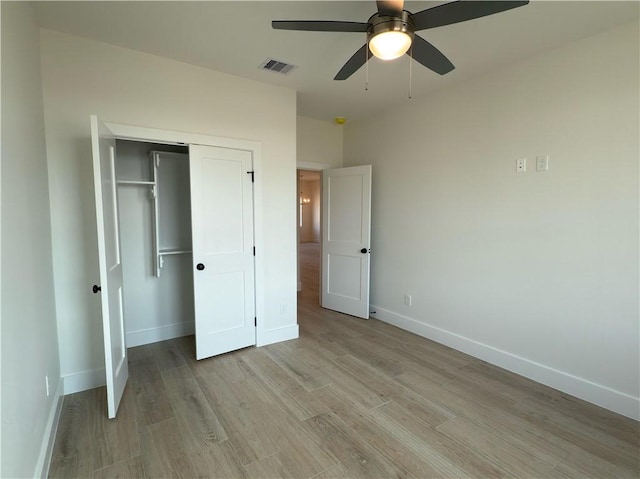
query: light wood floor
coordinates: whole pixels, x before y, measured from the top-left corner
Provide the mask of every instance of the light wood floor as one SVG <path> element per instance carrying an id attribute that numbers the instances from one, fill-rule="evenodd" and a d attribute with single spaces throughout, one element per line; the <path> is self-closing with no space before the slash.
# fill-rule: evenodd
<path id="1" fill-rule="evenodd" d="M 550 478 L 584 477 L 605 478 L 640 476 L 638 423 L 375 320 L 364 321 L 320 309 L 317 305 L 317 245 L 304 245 L 301 259 L 305 289 L 299 296 L 300 339 L 260 348 L 250 348 L 203 361 L 195 362 L 193 336 L 130 349 L 130 379 L 116 420 L 107 420 L 104 387 L 65 397 L 50 473 L 51 477 L 221 477 L 227 478 L 434 477 L 523 477 Z"/>

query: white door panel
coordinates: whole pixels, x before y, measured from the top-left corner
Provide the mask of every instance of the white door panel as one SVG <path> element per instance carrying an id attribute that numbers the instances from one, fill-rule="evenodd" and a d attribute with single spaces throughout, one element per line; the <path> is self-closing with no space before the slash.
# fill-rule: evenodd
<path id="1" fill-rule="evenodd" d="M 101 308 L 103 327 L 108 411 L 109 418 L 115 417 L 128 377 L 128 363 L 125 336 L 123 301 L 123 281 L 117 211 L 117 186 L 115 172 L 115 138 L 109 130 L 96 116 L 91 116 L 91 128 L 97 232 L 101 298 Z"/>
<path id="2" fill-rule="evenodd" d="M 371 182 L 371 165 L 327 170 L 323 170 L 323 193 L 322 276 L 322 307 L 364 318 L 369 318 L 370 220 Z"/>
<path id="3" fill-rule="evenodd" d="M 248 172 L 252 171 L 252 155 L 247 151 L 196 145 L 190 145 L 189 156 L 190 160 L 193 243 L 194 292 L 195 300 L 196 357 L 200 359 L 220 354 L 255 344 L 255 297 L 253 242 L 253 204 L 252 177 Z"/>

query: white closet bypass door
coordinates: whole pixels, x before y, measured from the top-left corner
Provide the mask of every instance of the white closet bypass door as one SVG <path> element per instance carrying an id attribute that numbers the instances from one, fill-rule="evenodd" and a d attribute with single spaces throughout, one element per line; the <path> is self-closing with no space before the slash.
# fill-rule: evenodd
<path id="1" fill-rule="evenodd" d="M 196 346 L 196 358 L 202 359 L 256 344 L 254 282 L 253 194 L 252 181 L 252 154 L 247 151 L 196 145 L 189 145 L 191 196 Z"/>
<path id="2" fill-rule="evenodd" d="M 371 165 L 326 170 L 323 171 L 323 211 L 322 254 L 322 307 L 362 318 L 369 318 L 370 231 L 371 215 Z"/>
<path id="3" fill-rule="evenodd" d="M 91 128 L 97 231 L 101 303 L 104 343 L 108 411 L 108 418 L 115 418 L 128 377 L 128 362 L 125 335 L 123 305 L 123 279 L 118 226 L 117 187 L 115 172 L 115 138 L 108 128 L 95 116 L 91 116 Z M 94 292 L 99 292 L 98 288 L 94 285 Z"/>

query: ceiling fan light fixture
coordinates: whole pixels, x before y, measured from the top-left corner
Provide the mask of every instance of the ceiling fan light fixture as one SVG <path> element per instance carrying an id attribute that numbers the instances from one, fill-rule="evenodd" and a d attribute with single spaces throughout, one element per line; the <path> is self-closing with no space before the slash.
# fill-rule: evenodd
<path id="1" fill-rule="evenodd" d="M 397 16 L 391 16 L 376 14 L 371 16 L 368 23 L 371 25 L 367 33 L 367 39 L 368 47 L 373 55 L 383 60 L 390 60 L 398 58 L 405 54 L 410 49 L 414 35 L 414 25 L 407 11 L 403 11 Z"/>
<path id="2" fill-rule="evenodd" d="M 411 36 L 408 33 L 400 31 L 388 31 L 379 33 L 371 38 L 369 41 L 369 47 L 373 55 L 383 60 L 392 60 L 400 57 L 406 53 L 411 46 L 412 40 Z"/>

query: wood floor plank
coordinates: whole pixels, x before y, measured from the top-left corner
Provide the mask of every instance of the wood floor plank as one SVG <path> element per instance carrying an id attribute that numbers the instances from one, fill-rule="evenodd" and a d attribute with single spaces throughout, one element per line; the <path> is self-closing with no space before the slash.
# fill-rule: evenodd
<path id="1" fill-rule="evenodd" d="M 390 337 L 383 333 L 382 334 L 375 331 L 370 331 L 362 335 L 364 340 L 377 350 L 384 350 L 393 358 L 400 362 L 406 367 L 422 369 L 431 369 L 437 372 L 448 380 L 454 379 L 459 368 L 467 365 L 472 359 L 466 355 L 462 358 L 453 356 L 441 355 L 438 349 L 431 346 L 427 340 L 419 341 L 419 339 L 425 339 L 416 336 L 411 338 L 407 337 L 405 341 L 400 340 L 395 337 Z"/>
<path id="2" fill-rule="evenodd" d="M 194 477 L 201 478 L 223 479 L 230 478 L 237 478 L 241 479 L 246 477 L 245 469 L 242 466 L 230 442 L 226 440 L 202 448 L 197 451 L 190 454 L 189 457 L 190 463 L 193 465 Z"/>
<path id="3" fill-rule="evenodd" d="M 313 382 L 309 381 L 306 382 L 308 389 L 312 391 L 320 388 L 317 386 L 332 384 L 338 387 L 346 394 L 360 404 L 368 408 L 379 406 L 388 400 L 383 394 L 379 394 L 370 385 L 376 383 L 372 381 L 373 370 L 367 370 L 363 374 L 364 368 L 357 374 L 352 374 L 347 368 L 343 369 L 335 359 L 340 358 L 347 360 L 347 355 L 336 356 L 332 354 L 325 354 L 313 347 L 308 347 L 301 350 L 294 346 L 293 342 L 288 342 L 281 345 L 272 345 L 267 352 L 273 358 L 286 369 L 290 366 L 300 372 L 296 376 L 300 374 L 307 376 L 319 375 L 319 379 Z M 277 346 L 277 354 L 271 354 L 271 348 Z"/>
<path id="4" fill-rule="evenodd" d="M 290 348 L 304 350 L 313 349 L 317 352 L 325 357 L 325 358 L 330 359 L 348 354 L 348 350 L 340 346 L 325 339 L 320 335 L 309 334 L 305 335 L 302 334 L 297 340 L 287 342 Z"/>
<path id="5" fill-rule="evenodd" d="M 144 426 L 156 423 L 174 417 L 174 413 L 170 403 L 166 388 L 154 357 L 151 354 L 146 356 L 141 356 L 135 361 L 130 361 L 130 376 L 128 388 L 131 388 L 135 396 L 136 403 L 136 407 L 138 411 L 138 426 Z"/>
<path id="6" fill-rule="evenodd" d="M 620 415 L 566 394 L 549 388 L 539 387 L 533 390 L 530 395 L 532 399 L 545 404 L 545 406 L 553 408 L 557 413 L 569 417 L 578 422 L 587 424 L 608 435 L 613 436 L 625 442 L 633 444 L 640 449 L 640 423 Z"/>
<path id="7" fill-rule="evenodd" d="M 422 374 L 416 371 L 409 371 L 393 378 L 393 381 L 404 386 L 408 389 L 428 400 L 447 409 L 457 416 L 463 416 L 468 414 L 475 415 L 481 414 L 484 409 L 481 405 L 473 401 L 473 397 L 461 396 L 445 388 L 440 384 L 431 380 L 428 374 Z"/>
<path id="8" fill-rule="evenodd" d="M 312 350 L 297 350 L 293 351 L 285 345 L 275 344 L 264 348 L 265 353 L 274 361 L 282 367 L 310 392 L 331 383 L 332 379 L 330 372 L 322 367 L 322 358 L 317 357 L 313 357 Z"/>
<path id="9" fill-rule="evenodd" d="M 594 479 L 611 478 L 638 479 L 638 468 L 630 468 L 588 453 L 582 450 L 577 449 L 572 452 L 559 464 L 550 472 L 549 478 L 569 478 L 573 479 L 584 478 Z"/>
<path id="10" fill-rule="evenodd" d="M 422 418 L 427 423 L 435 426 L 455 416 L 453 412 L 443 405 L 431 401 L 425 397 L 415 393 L 410 389 L 399 384 L 391 378 L 385 376 L 359 360 L 349 355 L 346 355 L 335 359 L 334 363 L 338 366 L 338 369 L 352 376 L 353 381 L 362 381 L 368 389 L 374 391 L 382 402 L 395 401 L 412 411 L 416 415 Z"/>
<path id="11" fill-rule="evenodd" d="M 95 393 L 94 391 L 87 391 L 66 396 L 64 400 L 49 472 L 49 477 L 54 478 L 81 477 L 89 477 L 95 469 L 95 457 L 90 449 L 90 440 L 87 427 L 90 420 L 90 409 L 94 407 L 91 400 Z"/>
<path id="12" fill-rule="evenodd" d="M 296 476 L 282 463 L 278 454 L 274 454 L 263 459 L 244 466 L 245 476 L 252 479 L 278 478 L 287 479 L 300 479 L 305 476 Z"/>
<path id="13" fill-rule="evenodd" d="M 491 387 L 512 395 L 514 399 L 520 396 L 529 397 L 544 404 L 544 408 L 552 408 L 561 414 L 571 417 L 577 421 L 589 424 L 603 432 L 635 445 L 640 450 L 640 423 L 556 390 L 482 361 L 478 361 L 461 368 L 466 378 L 475 378 L 478 384 L 491 384 Z"/>
<path id="14" fill-rule="evenodd" d="M 331 452 L 347 470 L 350 477 L 364 478 L 381 477 L 409 477 L 408 472 L 401 467 L 393 465 L 380 456 L 379 452 L 359 437 L 353 434 L 350 428 L 331 412 L 321 414 L 307 420 L 322 438 L 324 447 L 328 448 Z"/>
<path id="15" fill-rule="evenodd" d="M 528 398 L 516 404 L 515 408 L 525 420 L 529 421 L 563 439 L 577 446 L 586 452 L 596 456 L 631 469 L 640 468 L 640 449 L 637 444 L 622 440 L 597 428 L 585 422 L 578 421 L 569 416 L 563 414 L 555 409 L 536 399 Z"/>
<path id="16" fill-rule="evenodd" d="M 461 417 L 457 417 L 437 427 L 436 430 L 444 434 L 451 439 L 468 447 L 472 446 L 481 451 L 481 454 L 501 468 L 508 471 L 516 477 L 547 477 L 551 471 L 559 462 L 547 463 L 544 458 L 538 457 L 530 449 L 522 450 L 489 431 L 477 425 L 468 419 Z"/>
<path id="17" fill-rule="evenodd" d="M 322 440 L 317 434 L 307 421 L 299 421 L 289 417 L 288 422 L 285 429 L 286 433 L 287 444 L 277 456 L 284 467 L 296 477 L 301 478 L 310 478 L 338 463 L 338 459 L 334 456 L 328 448 L 324 447 Z"/>
<path id="18" fill-rule="evenodd" d="M 153 357 L 153 352 L 150 345 L 143 345 L 135 347 L 128 348 L 127 353 L 129 362 L 134 362 L 140 359 L 149 357 Z"/>
<path id="19" fill-rule="evenodd" d="M 391 377 L 401 374 L 408 370 L 399 362 L 391 357 L 383 351 L 369 347 L 365 341 L 358 341 L 351 338 L 331 333 L 326 333 L 321 336 L 331 342 L 336 343 L 348 351 L 350 355 L 359 359 L 363 362 Z"/>
<path id="20" fill-rule="evenodd" d="M 150 346 L 158 366 L 161 371 L 167 369 L 184 366 L 186 363 L 178 341 L 174 340 L 152 343 Z"/>
<path id="21" fill-rule="evenodd" d="M 348 479 L 352 477 L 348 470 L 340 463 L 339 463 L 326 470 L 321 472 L 311 479 Z"/>
<path id="22" fill-rule="evenodd" d="M 188 367 L 185 365 L 177 368 L 167 369 L 161 372 L 162 379 L 166 387 L 167 395 L 178 422 L 187 451 L 195 451 L 201 448 L 227 439 L 227 435 L 215 412 L 213 411 L 202 390 Z"/>
<path id="23" fill-rule="evenodd" d="M 365 442 L 376 450 L 378 454 L 396 467 L 405 471 L 409 475 L 415 477 L 439 477 L 441 472 L 432 467 L 431 463 L 418 455 L 406 444 L 384 430 L 372 417 L 368 415 L 368 411 L 355 404 L 351 403 L 330 385 L 314 392 L 347 427 L 352 431 L 351 435 L 357 434 Z"/>
<path id="24" fill-rule="evenodd" d="M 266 352 L 259 350 L 253 350 L 244 355 L 242 360 L 253 370 L 257 373 L 274 394 L 280 399 L 288 410 L 300 419 L 306 419 L 327 410 L 313 395 L 308 392 L 298 380 L 301 373 L 296 369 L 297 372 L 288 375 L 289 365 L 286 365 L 286 370 L 273 360 Z"/>
<path id="25" fill-rule="evenodd" d="M 104 467 L 95 471 L 93 475 L 94 479 L 119 479 L 142 478 L 144 477 L 144 473 L 143 460 L 141 456 L 136 456 L 136 457 L 107 466 Z"/>
<path id="26" fill-rule="evenodd" d="M 253 378 L 249 378 L 237 383 L 228 384 L 221 378 L 213 373 L 196 378 L 212 407 L 218 414 L 229 439 L 239 457 L 241 464 L 246 465 L 265 458 L 279 452 L 286 442 L 286 438 L 281 433 L 278 424 L 284 421 L 285 412 L 274 401 L 270 393 Z"/>
<path id="27" fill-rule="evenodd" d="M 498 388 L 489 389 L 483 385 L 470 381 L 461 374 L 457 379 L 445 383 L 441 385 L 442 388 L 448 390 L 456 396 L 462 398 L 468 398 L 475 402 L 484 406 L 498 408 L 504 410 L 512 410 L 518 401 L 502 389 Z"/>
<path id="28" fill-rule="evenodd" d="M 141 429 L 139 433 L 141 445 L 145 478 L 190 478 L 195 476 L 195 470 L 189 457 L 189 453 L 185 445 L 185 441 L 176 418 L 171 418 L 162 422 L 149 425 Z"/>
<path id="29" fill-rule="evenodd" d="M 126 386 L 120 402 L 117 418 L 112 419 L 108 419 L 106 413 L 106 388 L 100 388 L 100 395 L 102 399 L 99 407 L 95 412 L 95 426 L 102 425 L 97 429 L 96 433 L 101 434 L 105 441 L 106 449 L 103 462 L 97 464 L 97 468 L 138 456 L 141 452 L 139 438 L 137 433 L 138 411 L 136 406 L 134 390 Z M 94 437 L 93 441 L 95 441 L 95 432 Z"/>
<path id="30" fill-rule="evenodd" d="M 497 478 L 510 477 L 510 474 L 476 452 L 474 448 L 456 443 L 410 413 L 400 405 L 393 401 L 370 411 L 370 415 L 384 428 L 394 435 L 431 463 L 433 467 L 441 472 L 441 477 Z"/>

